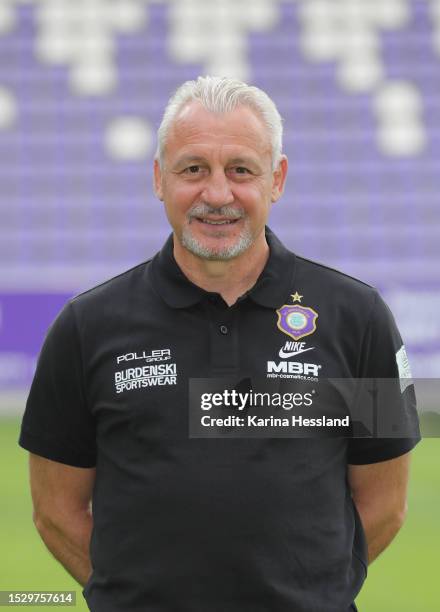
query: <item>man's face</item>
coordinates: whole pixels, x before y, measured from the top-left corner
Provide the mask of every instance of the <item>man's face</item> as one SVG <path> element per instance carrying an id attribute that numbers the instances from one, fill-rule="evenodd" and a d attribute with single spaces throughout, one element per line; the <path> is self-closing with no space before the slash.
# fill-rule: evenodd
<path id="1" fill-rule="evenodd" d="M 166 143 L 162 169 L 155 161 L 155 187 L 158 197 L 163 200 L 169 221 L 180 244 L 198 257 L 214 260 L 226 260 L 236 257 L 248 249 L 263 232 L 271 206 L 281 195 L 287 170 L 287 162 L 284 157 L 278 169 L 272 172 L 272 155 L 269 131 L 256 113 L 248 107 L 241 106 L 229 113 L 214 115 L 197 102 L 193 102 L 182 109 L 170 129 Z"/>

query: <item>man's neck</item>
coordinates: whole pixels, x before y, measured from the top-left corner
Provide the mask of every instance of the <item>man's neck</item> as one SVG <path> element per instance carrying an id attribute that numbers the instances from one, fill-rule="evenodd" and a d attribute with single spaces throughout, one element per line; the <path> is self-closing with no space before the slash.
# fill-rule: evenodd
<path id="1" fill-rule="evenodd" d="M 228 261 L 213 261 L 200 258 L 194 255 L 182 246 L 174 235 L 174 257 L 183 274 L 193 283 L 207 291 L 219 293 L 229 306 L 233 305 L 241 295 L 252 288 L 264 268 L 269 256 L 269 248 L 264 233 L 241 255 Z"/>

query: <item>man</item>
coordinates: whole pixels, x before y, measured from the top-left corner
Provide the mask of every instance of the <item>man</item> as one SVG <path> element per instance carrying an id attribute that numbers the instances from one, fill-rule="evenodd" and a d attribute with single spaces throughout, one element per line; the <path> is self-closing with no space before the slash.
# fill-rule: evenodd
<path id="1" fill-rule="evenodd" d="M 163 201 L 173 233 L 155 258 L 69 301 L 51 328 L 42 350 L 23 421 L 20 444 L 30 451 L 30 468 L 35 524 L 48 548 L 84 588 L 84 595 L 92 611 L 235 612 L 343 612 L 356 609 L 353 602 L 365 577 L 368 565 L 391 541 L 404 521 L 410 452 L 419 437 L 386 439 L 321 438 L 195 439 L 188 436 L 188 382 L 194 378 L 248 377 L 258 381 L 267 380 L 270 368 L 326 377 L 351 378 L 394 378 L 404 375 L 402 343 L 391 315 L 373 287 L 290 253 L 265 225 L 272 204 L 282 196 L 288 165 L 282 150 L 282 125 L 277 109 L 265 92 L 233 80 L 208 77 L 185 83 L 169 102 L 161 125 L 154 169 L 156 195 Z M 407 386 L 396 400 L 403 410 L 412 410 L 413 389 Z"/>

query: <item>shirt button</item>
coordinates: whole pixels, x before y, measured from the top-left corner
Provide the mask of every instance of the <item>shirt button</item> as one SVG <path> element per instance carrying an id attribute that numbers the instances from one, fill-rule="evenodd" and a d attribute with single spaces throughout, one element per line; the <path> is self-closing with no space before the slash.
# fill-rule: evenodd
<path id="1" fill-rule="evenodd" d="M 224 325 L 220 325 L 219 329 L 220 329 L 221 334 L 225 335 L 228 334 L 228 327 Z"/>

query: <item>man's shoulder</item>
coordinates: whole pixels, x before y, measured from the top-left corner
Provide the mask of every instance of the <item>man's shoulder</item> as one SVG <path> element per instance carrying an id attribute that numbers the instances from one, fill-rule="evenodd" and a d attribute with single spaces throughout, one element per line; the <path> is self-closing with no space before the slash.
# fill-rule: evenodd
<path id="1" fill-rule="evenodd" d="M 343 316 L 347 321 L 355 318 L 359 323 L 368 320 L 377 307 L 383 302 L 378 289 L 364 281 L 330 266 L 296 255 L 296 280 L 295 284 L 299 293 L 307 292 L 308 296 L 323 308 L 332 308 L 334 312 L 339 312 L 339 316 Z"/>
<path id="2" fill-rule="evenodd" d="M 126 301 L 129 296 L 137 293 L 140 288 L 146 288 L 148 285 L 148 276 L 147 272 L 152 259 L 150 258 L 117 275 L 98 284 L 74 296 L 70 301 L 74 307 L 85 309 L 92 307 L 96 307 L 103 306 L 107 304 L 114 304 L 120 301 Z"/>
<path id="3" fill-rule="evenodd" d="M 375 287 L 360 279 L 338 269 L 296 254 L 296 260 L 298 272 L 304 279 L 308 279 L 312 284 L 316 284 L 321 287 L 347 291 L 351 293 L 359 295 L 359 297 L 372 296 L 378 293 Z"/>

